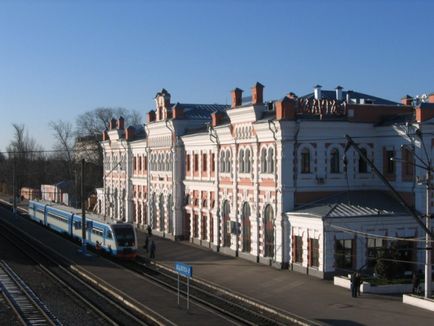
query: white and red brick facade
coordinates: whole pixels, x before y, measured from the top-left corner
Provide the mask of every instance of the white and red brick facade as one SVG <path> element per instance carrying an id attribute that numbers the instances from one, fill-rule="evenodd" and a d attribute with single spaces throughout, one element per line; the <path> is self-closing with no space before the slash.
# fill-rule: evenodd
<path id="1" fill-rule="evenodd" d="M 149 113 L 145 130 L 139 135 L 136 128 L 124 128 L 122 119 L 112 121 L 110 129 L 104 133 L 103 143 L 105 162 L 104 193 L 106 216 L 116 219 L 124 219 L 142 226 L 150 224 L 155 233 L 171 238 L 186 239 L 218 251 L 263 263 L 305 271 L 314 270 L 313 274 L 323 276 L 336 268 L 332 253 L 335 239 L 346 237 L 341 230 L 328 230 L 319 214 L 304 218 L 296 211 L 299 207 L 341 192 L 356 191 L 385 191 L 386 187 L 352 148 L 346 150 L 345 134 L 350 135 L 404 198 L 420 212 L 425 210 L 425 187 L 415 181 L 426 172 L 408 163 L 413 157 L 412 149 L 421 157 L 425 155 L 419 139 L 413 136 L 417 127 L 423 131 L 425 143 L 432 158 L 434 103 L 425 103 L 413 107 L 406 97 L 400 104 L 356 92 L 343 92 L 339 86 L 335 91 L 322 91 L 318 85 L 313 94 L 297 97 L 291 92 L 280 101 L 263 102 L 263 86 L 257 82 L 252 88 L 250 100 L 243 100 L 241 90 L 237 88 L 232 91 L 232 106 L 171 103 L 170 94 L 164 89 L 156 95 L 156 110 Z M 385 218 L 382 233 L 399 229 L 393 219 Z M 352 228 L 363 229 L 350 214 L 347 218 Z M 358 258 L 355 268 L 363 265 L 363 258 Z M 357 255 L 363 255 L 364 251 L 359 245 Z M 369 230 L 380 233 L 371 225 Z M 415 228 L 408 220 L 406 226 Z M 347 166 L 344 170 L 344 153 Z M 344 225 L 342 218 L 338 224 Z"/>

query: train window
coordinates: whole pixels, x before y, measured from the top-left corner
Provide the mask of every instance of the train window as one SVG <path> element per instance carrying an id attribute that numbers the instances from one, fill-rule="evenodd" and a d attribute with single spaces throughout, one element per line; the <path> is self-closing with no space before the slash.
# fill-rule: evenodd
<path id="1" fill-rule="evenodd" d="M 74 221 L 74 229 L 81 229 L 81 222 L 80 221 L 76 221 L 75 223 Z"/>
<path id="2" fill-rule="evenodd" d="M 98 228 L 92 228 L 92 233 L 96 235 L 101 236 L 103 235 L 103 230 Z"/>
<path id="3" fill-rule="evenodd" d="M 55 214 L 51 212 L 49 212 L 48 215 L 49 216 L 54 219 L 61 222 L 66 223 L 68 222 L 68 219 L 62 216 Z"/>
<path id="4" fill-rule="evenodd" d="M 107 237 L 108 239 L 112 239 L 113 238 L 112 233 L 110 230 L 108 231 L 107 232 Z"/>

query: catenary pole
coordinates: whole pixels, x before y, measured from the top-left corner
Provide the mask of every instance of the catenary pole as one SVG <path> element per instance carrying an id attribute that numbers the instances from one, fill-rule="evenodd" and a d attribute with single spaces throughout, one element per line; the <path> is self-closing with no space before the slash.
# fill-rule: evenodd
<path id="1" fill-rule="evenodd" d="M 425 254 L 425 298 L 431 298 L 432 288 L 432 245 L 431 241 L 432 237 L 427 231 L 426 233 L 426 239 L 425 243 L 426 247 Z M 432 176 L 431 167 L 431 162 L 429 162 L 428 168 L 426 172 L 426 227 L 431 230 L 431 181 Z"/>
<path id="2" fill-rule="evenodd" d="M 85 167 L 85 161 L 86 160 L 82 159 L 81 164 L 81 198 L 82 218 L 82 253 L 86 254 L 86 221 L 85 202 L 85 192 L 84 187 Z"/>
<path id="3" fill-rule="evenodd" d="M 358 154 L 369 164 L 375 173 L 380 179 L 390 190 L 394 196 L 416 221 L 425 232 L 425 243 L 426 247 L 425 254 L 425 298 L 431 298 L 432 278 L 431 240 L 433 236 L 431 229 L 431 183 L 432 171 L 431 160 L 428 161 L 428 166 L 426 170 L 426 200 L 425 225 L 416 211 L 406 203 L 399 193 L 397 192 L 389 182 L 376 167 L 371 160 L 368 159 L 349 135 L 346 135 L 347 142 L 346 151 L 350 145 L 355 149 Z"/>

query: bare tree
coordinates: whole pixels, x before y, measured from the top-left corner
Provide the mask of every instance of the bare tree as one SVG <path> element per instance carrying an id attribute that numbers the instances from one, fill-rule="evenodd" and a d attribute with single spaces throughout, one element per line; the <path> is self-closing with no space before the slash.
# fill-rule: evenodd
<path id="1" fill-rule="evenodd" d="M 52 121 L 48 124 L 53 131 L 54 137 L 56 138 L 56 142 L 54 145 L 55 154 L 53 157 L 64 162 L 64 166 L 66 170 L 66 177 L 69 181 L 72 177 L 73 173 L 73 161 L 74 139 L 74 133 L 72 124 L 69 122 L 65 122 L 61 120 L 55 121 L 57 122 Z"/>
<path id="2" fill-rule="evenodd" d="M 78 136 L 92 136 L 101 134 L 104 129 L 108 128 L 111 119 L 114 118 L 118 119 L 121 115 L 125 120 L 125 125 L 137 125 L 141 123 L 142 119 L 141 114 L 135 110 L 131 111 L 124 108 L 98 108 L 93 110 L 85 112 L 79 116 L 76 121 L 77 131 Z"/>
<path id="3" fill-rule="evenodd" d="M 7 183 L 12 184 L 12 179 L 13 171 L 15 171 L 17 191 L 23 186 L 38 187 L 45 177 L 45 156 L 42 147 L 36 143 L 36 141 L 25 132 L 25 126 L 20 124 L 13 124 L 14 134 L 12 140 L 7 148 L 8 156 L 8 168 L 7 168 L 9 175 Z"/>

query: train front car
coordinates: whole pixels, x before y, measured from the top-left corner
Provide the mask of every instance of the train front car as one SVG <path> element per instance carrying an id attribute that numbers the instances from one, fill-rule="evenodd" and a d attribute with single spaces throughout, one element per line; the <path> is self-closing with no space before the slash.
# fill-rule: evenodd
<path id="1" fill-rule="evenodd" d="M 137 255 L 137 237 L 135 228 L 132 224 L 124 223 L 120 223 L 116 224 L 112 224 L 111 226 L 116 245 L 116 256 L 121 259 L 134 260 Z"/>

